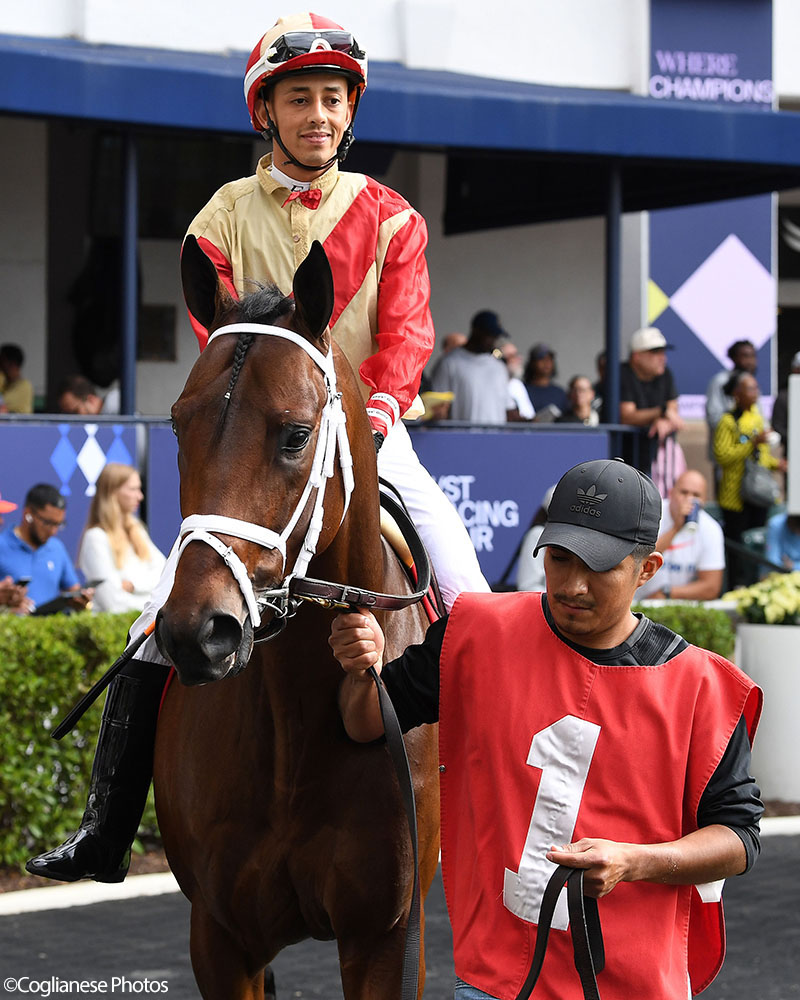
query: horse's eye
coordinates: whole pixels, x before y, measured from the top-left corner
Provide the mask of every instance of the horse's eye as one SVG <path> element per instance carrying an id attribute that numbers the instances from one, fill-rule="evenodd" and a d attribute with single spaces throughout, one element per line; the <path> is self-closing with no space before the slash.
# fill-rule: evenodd
<path id="1" fill-rule="evenodd" d="M 285 451 L 294 452 L 299 452 L 304 449 L 310 439 L 311 433 L 310 429 L 305 428 L 296 427 L 288 430 L 283 446 Z"/>

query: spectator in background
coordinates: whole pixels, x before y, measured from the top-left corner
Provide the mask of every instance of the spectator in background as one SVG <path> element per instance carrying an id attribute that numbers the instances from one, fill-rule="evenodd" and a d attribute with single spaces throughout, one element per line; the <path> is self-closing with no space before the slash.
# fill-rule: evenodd
<path id="1" fill-rule="evenodd" d="M 556 375 L 555 353 L 547 344 L 538 343 L 531 348 L 523 375 L 524 382 L 538 419 L 543 419 L 545 411 L 549 408 L 549 419 L 554 420 L 568 408 L 568 402 L 565 390 L 553 381 Z"/>
<path id="2" fill-rule="evenodd" d="M 6 575 L 0 582 L 0 613 L 10 610 L 19 613 L 27 613 L 33 608 L 26 594 L 26 585 L 19 583 L 10 575 Z M 5 500 L 0 495 L 0 528 L 4 522 L 3 515 L 17 509 L 18 504 Z"/>
<path id="3" fill-rule="evenodd" d="M 0 536 L 0 578 L 9 574 L 14 580 L 28 578 L 27 596 L 36 608 L 58 598 L 62 592 L 74 592 L 69 607 L 73 610 L 80 610 L 87 607 L 93 595 L 92 589 L 83 589 L 66 549 L 56 535 L 64 528 L 66 517 L 66 501 L 56 488 L 48 484 L 37 484 L 28 491 L 24 504 L 22 519 L 17 527 L 5 530 Z"/>
<path id="4" fill-rule="evenodd" d="M 741 485 L 747 460 L 755 456 L 760 464 L 770 469 L 786 468 L 786 460 L 774 458 L 767 443 L 768 436 L 763 417 L 758 407 L 759 387 L 755 377 L 747 372 L 735 371 L 725 386 L 725 393 L 734 399 L 734 410 L 724 414 L 717 426 L 714 439 L 714 456 L 722 471 L 718 497 L 723 516 L 723 530 L 726 538 L 741 545 L 743 532 L 754 527 L 761 527 L 766 523 L 768 508 L 745 502 L 741 494 Z M 731 588 L 750 584 L 757 574 L 736 552 L 728 552 L 729 584 Z"/>
<path id="5" fill-rule="evenodd" d="M 507 336 L 495 312 L 486 310 L 478 313 L 472 318 L 469 337 L 463 347 L 456 347 L 441 358 L 433 374 L 432 387 L 434 392 L 452 392 L 454 397 L 450 405 L 450 419 L 485 424 L 505 424 L 512 406 L 508 388 L 509 376 L 505 364 L 493 354 L 499 340 Z"/>
<path id="6" fill-rule="evenodd" d="M 657 328 L 648 327 L 637 330 L 631 338 L 629 361 L 622 364 L 620 374 L 620 423 L 645 428 L 652 441 L 647 471 L 656 484 L 662 497 L 667 497 L 673 484 L 686 468 L 685 457 L 674 435 L 684 426 L 678 414 L 677 391 L 672 373 L 667 366 L 666 351 L 672 347 Z"/>
<path id="7" fill-rule="evenodd" d="M 784 455 L 788 455 L 788 386 L 779 391 L 775 399 L 771 419 L 772 428 L 779 434 L 784 451 Z M 800 374 L 800 350 L 793 356 L 790 367 L 790 374 Z"/>
<path id="8" fill-rule="evenodd" d="M 509 379 L 508 385 L 509 393 L 514 405 L 509 416 L 509 420 L 527 421 L 532 420 L 536 414 L 522 379 L 524 364 L 518 348 L 510 340 L 506 340 L 499 348 L 507 368 Z"/>
<path id="9" fill-rule="evenodd" d="M 604 409 L 604 402 L 606 394 L 606 388 L 605 384 L 607 363 L 606 358 L 606 351 L 604 350 L 597 354 L 595 359 L 597 379 L 593 386 L 595 397 L 593 404 L 594 409 L 598 412 L 600 423 L 607 422 L 607 420 Z"/>
<path id="10" fill-rule="evenodd" d="M 540 507 L 536 513 L 529 529 L 526 533 L 521 544 L 517 570 L 516 587 L 518 591 L 531 591 L 540 592 L 545 590 L 546 584 L 544 565 L 545 549 L 541 550 L 534 555 L 540 537 L 546 524 L 549 507 L 555 488 L 555 483 L 544 494 Z"/>
<path id="11" fill-rule="evenodd" d="M 450 416 L 451 393 L 436 393 L 433 389 L 432 377 L 427 371 L 436 367 L 430 364 L 423 371 L 421 376 L 419 393 L 425 407 L 425 412 L 419 419 L 429 421 L 446 420 Z M 468 336 L 460 332 L 454 331 L 445 336 L 442 346 L 442 356 L 446 355 L 456 348 L 465 345 Z"/>
<path id="12" fill-rule="evenodd" d="M 783 567 L 788 571 L 800 570 L 800 515 L 788 513 L 784 511 L 771 517 L 767 523 L 765 556 L 770 562 Z"/>
<path id="13" fill-rule="evenodd" d="M 708 429 L 708 456 L 713 466 L 715 490 L 718 496 L 721 471 L 714 459 L 714 436 L 716 428 L 723 414 L 731 410 L 733 406 L 733 399 L 725 394 L 725 387 L 734 371 L 745 371 L 755 376 L 757 369 L 757 354 L 754 344 L 748 340 L 739 340 L 729 346 L 727 355 L 732 365 L 731 369 L 724 369 L 713 376 L 707 387 L 705 412 Z"/>
<path id="14" fill-rule="evenodd" d="M 82 375 L 74 374 L 66 378 L 59 387 L 57 398 L 59 412 L 67 414 L 78 415 L 118 414 L 120 410 L 120 393 L 118 388 L 114 387 L 109 390 L 105 397 L 101 396 L 93 384 Z"/>
<path id="15" fill-rule="evenodd" d="M 0 392 L 2 396 L 2 406 L 0 412 L 24 414 L 33 413 L 34 405 L 34 392 L 32 383 L 22 376 L 22 367 L 24 363 L 24 354 L 21 348 L 15 344 L 7 343 L 0 346 Z"/>
<path id="16" fill-rule="evenodd" d="M 732 364 L 732 369 L 724 369 L 713 376 L 707 386 L 705 411 L 709 432 L 709 454 L 713 459 L 713 440 L 716 427 L 723 415 L 733 408 L 733 399 L 726 394 L 725 388 L 730 379 L 733 370 L 745 371 L 754 376 L 757 371 L 757 354 L 754 344 L 748 340 L 740 340 L 731 344 L 726 353 Z"/>
<path id="17" fill-rule="evenodd" d="M 663 509 L 659 535 L 655 548 L 664 555 L 664 563 L 654 576 L 637 590 L 636 599 L 714 600 L 721 595 L 725 565 L 724 537 L 721 526 L 703 508 L 707 498 L 707 485 L 705 477 L 698 470 L 687 470 L 680 476 L 671 489 L 669 499 L 662 500 Z"/>
<path id="18" fill-rule="evenodd" d="M 569 381 L 567 394 L 569 403 L 566 411 L 557 418 L 557 422 L 563 423 L 582 424 L 588 426 L 596 426 L 599 422 L 599 416 L 594 406 L 595 393 L 589 378 L 583 375 L 576 375 Z"/>
<path id="19" fill-rule="evenodd" d="M 95 587 L 94 607 L 99 611 L 120 612 L 130 610 L 142 610 L 164 567 L 165 558 L 151 540 L 145 527 L 136 515 L 143 496 L 139 473 L 131 466 L 109 462 L 100 473 L 81 542 L 78 563 L 80 569 L 88 580 L 95 579 L 103 581 Z"/>

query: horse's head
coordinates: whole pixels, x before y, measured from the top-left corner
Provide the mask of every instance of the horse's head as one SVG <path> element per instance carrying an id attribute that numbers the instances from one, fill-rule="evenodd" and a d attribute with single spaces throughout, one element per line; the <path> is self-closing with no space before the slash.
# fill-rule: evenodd
<path id="1" fill-rule="evenodd" d="M 334 462 L 337 438 L 346 468 L 348 448 L 328 326 L 333 306 L 332 276 L 325 252 L 317 242 L 296 272 L 291 300 L 271 285 L 237 302 L 219 281 L 214 265 L 190 236 L 182 254 L 182 281 L 189 310 L 211 331 L 208 345 L 196 363 L 171 414 L 177 439 L 182 516 L 181 553 L 171 594 L 157 617 L 156 637 L 161 652 L 174 663 L 184 684 L 204 683 L 239 671 L 247 664 L 259 618 L 266 625 L 286 608 L 269 592 L 280 591 L 288 573 L 303 573 L 310 557 L 331 542 L 344 514 L 351 481 L 349 468 L 339 473 Z M 334 485 L 324 491 L 328 477 Z"/>

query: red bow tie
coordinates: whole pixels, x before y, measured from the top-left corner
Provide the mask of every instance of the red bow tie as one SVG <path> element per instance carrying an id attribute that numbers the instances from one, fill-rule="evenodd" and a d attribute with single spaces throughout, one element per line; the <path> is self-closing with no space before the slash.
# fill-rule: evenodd
<path id="1" fill-rule="evenodd" d="M 310 209 L 317 209 L 320 203 L 322 195 L 321 189 L 314 189 L 312 188 L 305 191 L 296 191 L 290 194 L 283 204 L 283 206 L 298 198 L 301 204 Z"/>

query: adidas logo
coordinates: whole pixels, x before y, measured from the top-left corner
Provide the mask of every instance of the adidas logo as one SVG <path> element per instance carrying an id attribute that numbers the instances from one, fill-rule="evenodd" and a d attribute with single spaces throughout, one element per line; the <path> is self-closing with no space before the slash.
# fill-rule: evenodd
<path id="1" fill-rule="evenodd" d="M 601 503 L 607 498 L 607 494 L 596 494 L 596 487 L 594 484 L 585 491 L 579 487 L 577 490 L 577 495 L 582 502 L 593 504 L 597 504 Z"/>

